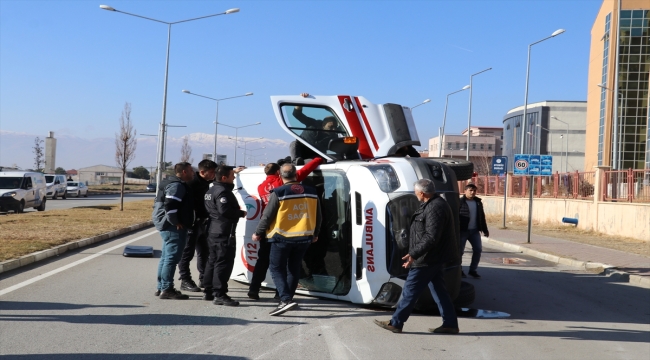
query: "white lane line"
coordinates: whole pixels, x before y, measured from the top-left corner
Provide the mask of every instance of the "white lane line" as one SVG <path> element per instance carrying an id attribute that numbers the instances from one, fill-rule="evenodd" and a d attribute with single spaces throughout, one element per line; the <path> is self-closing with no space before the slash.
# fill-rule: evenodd
<path id="1" fill-rule="evenodd" d="M 350 359 L 348 352 L 349 348 L 342 342 L 333 326 L 321 325 L 320 328 L 322 329 L 323 333 L 330 355 L 330 359 L 335 360 L 346 360 Z M 323 324 L 322 322 L 319 318 L 319 323 Z M 352 353 L 355 357 L 356 357 L 356 354 Z"/>
<path id="2" fill-rule="evenodd" d="M 153 231 L 138 237 L 119 244 L 107 249 L 103 250 L 98 253 L 92 255 L 51 271 L 7 288 L 0 291 L 0 296 L 7 294 L 14 291 L 61 272 L 93 259 L 114 250 L 131 243 L 142 239 L 153 234 L 157 233 L 159 231 Z"/>

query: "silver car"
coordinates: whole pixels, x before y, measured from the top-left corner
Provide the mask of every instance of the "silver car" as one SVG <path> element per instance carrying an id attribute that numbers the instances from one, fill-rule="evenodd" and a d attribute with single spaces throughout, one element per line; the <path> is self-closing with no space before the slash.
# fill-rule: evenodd
<path id="1" fill-rule="evenodd" d="M 71 181 L 67 182 L 67 193 L 71 196 L 79 197 L 83 195 L 85 197 L 89 196 L 88 195 L 88 187 L 82 182 L 69 182 Z"/>

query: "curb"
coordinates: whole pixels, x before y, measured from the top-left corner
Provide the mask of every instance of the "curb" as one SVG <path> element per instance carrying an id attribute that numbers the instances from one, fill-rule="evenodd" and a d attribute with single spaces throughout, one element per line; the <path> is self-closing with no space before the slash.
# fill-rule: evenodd
<path id="1" fill-rule="evenodd" d="M 524 246 L 517 245 L 506 242 L 493 239 L 482 236 L 482 242 L 509 250 L 523 253 L 544 260 L 555 263 L 579 268 L 593 272 L 598 272 L 614 279 L 619 282 L 626 282 L 634 286 L 650 289 L 650 277 L 631 274 L 618 270 L 616 266 L 601 263 L 577 260 L 558 256 L 531 249 Z"/>
<path id="2" fill-rule="evenodd" d="M 25 255 L 17 259 L 8 260 L 0 263 L 0 273 L 2 273 L 52 257 L 60 255 L 70 250 L 71 250 L 83 247 L 105 240 L 109 239 L 137 230 L 153 225 L 153 223 L 150 219 L 149 221 L 137 224 L 92 237 L 78 240 L 57 246 L 53 248 Z"/>

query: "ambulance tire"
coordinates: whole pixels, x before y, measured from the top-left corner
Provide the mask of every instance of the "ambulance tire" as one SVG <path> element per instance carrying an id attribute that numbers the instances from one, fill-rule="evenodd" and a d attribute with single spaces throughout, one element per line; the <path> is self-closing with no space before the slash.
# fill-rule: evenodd
<path id="1" fill-rule="evenodd" d="M 443 158 L 437 158 L 436 161 L 443 163 L 452 169 L 456 175 L 457 180 L 460 181 L 471 179 L 473 174 L 474 169 L 474 165 L 469 161 L 450 158 L 445 159 Z"/>
<path id="2" fill-rule="evenodd" d="M 454 301 L 454 306 L 457 308 L 467 307 L 473 303 L 475 299 L 475 289 L 473 285 L 467 282 L 463 281 L 461 283 L 460 290 L 458 295 Z"/>

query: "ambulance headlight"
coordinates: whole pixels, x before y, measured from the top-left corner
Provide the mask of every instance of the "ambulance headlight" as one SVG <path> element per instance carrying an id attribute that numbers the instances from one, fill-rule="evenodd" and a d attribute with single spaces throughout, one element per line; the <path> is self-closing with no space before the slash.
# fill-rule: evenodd
<path id="1" fill-rule="evenodd" d="M 372 302 L 379 305 L 388 306 L 392 307 L 396 305 L 401 295 L 402 289 L 399 285 L 389 282 L 383 284 L 377 296 Z"/>
<path id="2" fill-rule="evenodd" d="M 373 165 L 367 167 L 372 173 L 376 180 L 380 188 L 384 192 L 389 193 L 394 191 L 400 187 L 399 179 L 394 169 L 391 165 Z"/>

